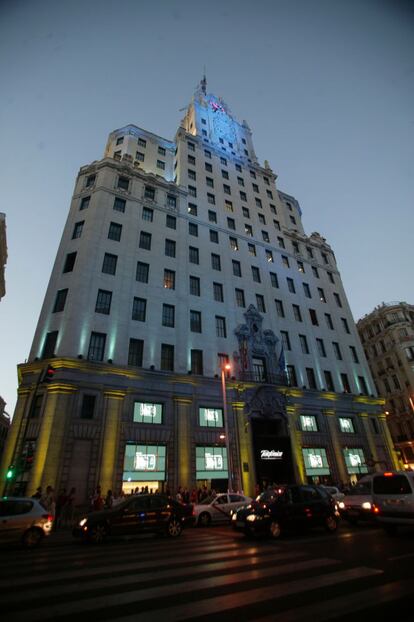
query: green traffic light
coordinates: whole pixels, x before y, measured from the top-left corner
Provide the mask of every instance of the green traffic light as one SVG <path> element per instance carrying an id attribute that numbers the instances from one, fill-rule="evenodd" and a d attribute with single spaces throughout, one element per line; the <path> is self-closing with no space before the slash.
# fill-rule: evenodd
<path id="1" fill-rule="evenodd" d="M 6 479 L 12 479 L 14 475 L 14 468 L 10 466 L 6 474 Z"/>

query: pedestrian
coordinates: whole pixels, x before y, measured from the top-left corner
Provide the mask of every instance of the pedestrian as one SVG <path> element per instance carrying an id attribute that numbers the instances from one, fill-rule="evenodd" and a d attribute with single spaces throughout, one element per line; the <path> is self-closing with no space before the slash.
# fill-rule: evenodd
<path id="1" fill-rule="evenodd" d="M 74 513 L 74 509 L 76 490 L 73 486 L 67 496 L 66 502 L 63 508 L 62 519 L 62 526 L 69 527 L 73 526 Z"/>
<path id="2" fill-rule="evenodd" d="M 52 486 L 48 485 L 45 492 L 41 497 L 40 501 L 44 508 L 54 517 L 56 513 L 56 505 L 54 493 Z"/>
<path id="3" fill-rule="evenodd" d="M 105 500 L 105 506 L 104 504 L 105 509 L 111 509 L 113 505 L 114 500 L 112 491 L 110 490 L 108 490 Z"/>
<path id="4" fill-rule="evenodd" d="M 63 488 L 59 494 L 57 498 L 56 507 L 56 514 L 54 526 L 56 530 L 60 525 L 61 527 L 62 517 L 67 500 L 67 495 L 66 488 Z"/>
<path id="5" fill-rule="evenodd" d="M 103 509 L 104 507 L 104 500 L 101 493 L 101 487 L 99 484 L 96 488 L 94 495 L 93 495 L 91 500 L 92 510 L 95 511 L 99 511 Z"/>
<path id="6" fill-rule="evenodd" d="M 40 485 L 36 490 L 36 491 L 32 496 L 32 498 L 41 499 L 42 495 L 42 488 Z"/>

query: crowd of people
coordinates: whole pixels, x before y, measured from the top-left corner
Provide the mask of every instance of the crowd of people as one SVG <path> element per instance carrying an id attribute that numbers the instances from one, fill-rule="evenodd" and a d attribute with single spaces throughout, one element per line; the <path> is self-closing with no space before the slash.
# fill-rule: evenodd
<path id="1" fill-rule="evenodd" d="M 68 493 L 66 488 L 64 487 L 56 497 L 53 487 L 49 485 L 43 493 L 42 487 L 38 487 L 32 497 L 38 499 L 42 505 L 54 518 L 54 528 L 57 529 L 60 527 L 72 527 L 74 520 L 75 504 L 76 490 L 73 486 Z"/>

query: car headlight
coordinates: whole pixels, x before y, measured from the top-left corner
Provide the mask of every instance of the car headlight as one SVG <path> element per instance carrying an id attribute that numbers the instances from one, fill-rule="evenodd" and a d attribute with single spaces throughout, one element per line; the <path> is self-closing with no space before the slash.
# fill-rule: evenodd
<path id="1" fill-rule="evenodd" d="M 362 508 L 365 510 L 371 510 L 372 505 L 371 504 L 371 503 L 367 501 L 367 502 L 362 503 Z"/>
<path id="2" fill-rule="evenodd" d="M 234 512 L 231 519 L 233 521 L 237 520 L 237 516 L 235 512 Z"/>
<path id="3" fill-rule="evenodd" d="M 256 521 L 257 519 L 257 515 L 253 514 L 249 514 L 246 518 L 247 521 L 252 522 Z"/>
<path id="4" fill-rule="evenodd" d="M 341 500 L 338 504 L 338 506 L 340 509 L 344 509 L 345 507 L 345 503 L 342 501 Z"/>
<path id="5" fill-rule="evenodd" d="M 84 518 L 80 520 L 79 525 L 81 527 L 82 527 L 86 524 L 87 520 L 87 518 Z"/>

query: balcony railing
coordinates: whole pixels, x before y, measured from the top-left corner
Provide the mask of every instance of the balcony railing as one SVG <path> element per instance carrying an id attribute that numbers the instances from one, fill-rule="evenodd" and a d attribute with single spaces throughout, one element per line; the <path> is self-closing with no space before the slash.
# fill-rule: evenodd
<path id="1" fill-rule="evenodd" d="M 264 373 L 254 372 L 242 372 L 240 375 L 240 380 L 248 382 L 252 382 L 264 384 L 286 385 L 288 384 L 286 374 L 281 373 L 279 374 Z"/>

